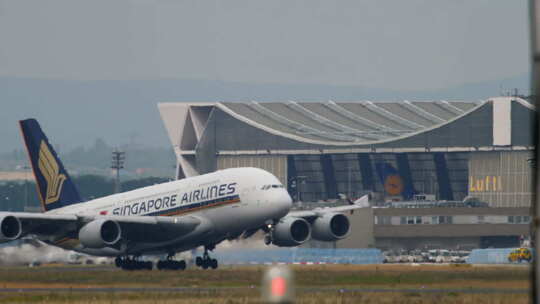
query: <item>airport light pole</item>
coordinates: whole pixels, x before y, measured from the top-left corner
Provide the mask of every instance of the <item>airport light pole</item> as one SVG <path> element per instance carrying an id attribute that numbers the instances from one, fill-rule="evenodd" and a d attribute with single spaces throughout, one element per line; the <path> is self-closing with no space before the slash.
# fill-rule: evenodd
<path id="1" fill-rule="evenodd" d="M 115 189 L 114 193 L 118 193 L 121 191 L 120 178 L 120 169 L 123 169 L 124 167 L 125 156 L 125 152 L 115 149 L 112 153 L 112 161 L 111 168 L 115 170 L 116 172 L 115 185 Z"/>
<path id="2" fill-rule="evenodd" d="M 351 166 L 348 166 L 348 194 L 347 194 L 350 199 L 352 197 L 351 190 L 351 177 L 352 173 Z"/>
<path id="3" fill-rule="evenodd" d="M 26 165 L 25 165 L 21 168 L 23 169 L 25 173 L 24 184 L 25 191 L 24 192 L 24 200 L 25 206 L 26 208 L 29 204 L 28 203 L 28 174 L 30 167 Z"/>
<path id="4" fill-rule="evenodd" d="M 540 179 L 540 173 L 536 164 L 536 160 L 540 158 L 540 153 L 538 146 L 540 139 L 539 125 L 540 111 L 536 111 L 536 117 L 533 130 L 535 147 L 536 146 L 533 176 L 534 183 L 532 205 L 532 212 L 533 218 L 531 226 L 531 234 L 535 249 L 535 256 L 533 259 L 532 282 L 532 303 L 540 303 L 540 298 L 538 293 L 540 289 L 540 264 L 538 260 L 540 247 L 540 194 L 539 196 L 540 187 L 539 183 Z M 540 0 L 529 0 L 530 28 L 530 39 L 532 71 L 531 87 L 534 104 L 538 105 L 540 90 Z"/>

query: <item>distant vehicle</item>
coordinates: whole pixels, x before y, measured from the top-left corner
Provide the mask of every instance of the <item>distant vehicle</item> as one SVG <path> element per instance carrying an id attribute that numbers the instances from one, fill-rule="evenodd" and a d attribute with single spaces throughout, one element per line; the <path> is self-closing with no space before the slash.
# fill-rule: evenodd
<path id="1" fill-rule="evenodd" d="M 512 250 L 509 254 L 508 257 L 508 261 L 511 262 L 520 262 L 524 261 L 531 262 L 532 260 L 532 253 L 530 249 L 523 247 Z"/>
<path id="2" fill-rule="evenodd" d="M 422 262 L 429 262 L 429 252 L 423 251 L 421 251 Z"/>
<path id="3" fill-rule="evenodd" d="M 466 263 L 468 258 L 470 254 L 470 251 L 466 250 L 460 250 L 459 249 L 458 254 L 460 258 L 460 263 Z"/>
<path id="4" fill-rule="evenodd" d="M 391 251 L 387 251 L 383 252 L 383 263 L 397 263 L 398 261 L 398 257 L 395 252 L 390 250 Z"/>
<path id="5" fill-rule="evenodd" d="M 419 263 L 424 262 L 424 256 L 423 256 L 421 251 L 419 250 L 412 250 L 411 252 L 410 250 L 409 261 L 415 263 Z"/>
<path id="6" fill-rule="evenodd" d="M 438 262 L 437 261 L 437 257 L 439 256 L 439 254 L 438 250 L 434 249 L 428 251 L 428 257 L 427 262 L 434 263 Z"/>
<path id="7" fill-rule="evenodd" d="M 195 258 L 196 265 L 204 269 L 218 268 L 218 261 L 207 254 L 225 240 L 250 237 L 260 230 L 266 232 L 265 243 L 283 247 L 299 246 L 311 238 L 322 241 L 333 241 L 345 238 L 349 233 L 350 223 L 346 215 L 341 213 L 369 206 L 367 195 L 349 205 L 330 208 L 317 208 L 313 210 L 291 211 L 292 201 L 286 189 L 273 174 L 259 168 L 233 168 L 138 189 L 83 202 L 78 191 L 36 119 L 28 119 L 19 122 L 34 174 L 43 213 L 17 212 L 0 212 L 0 242 L 8 242 L 32 235 L 48 244 L 90 255 L 115 257 L 115 266 L 125 269 L 153 269 L 152 262 L 139 260 L 142 255 L 153 254 L 167 254 L 167 258 L 156 263 L 158 269 L 184 270 L 187 262 L 172 259 L 176 253 L 203 246 L 204 254 Z"/>
<path id="8" fill-rule="evenodd" d="M 463 259 L 462 258 L 459 254 L 459 252 L 455 251 L 450 251 L 450 262 L 453 263 L 463 263 Z"/>
<path id="9" fill-rule="evenodd" d="M 408 263 L 409 261 L 409 255 L 407 251 L 405 250 L 400 250 L 399 254 L 397 259 L 399 263 Z"/>
<path id="10" fill-rule="evenodd" d="M 450 263 L 452 262 L 452 258 L 449 250 L 443 249 L 442 249 L 438 251 L 438 255 L 436 258 L 436 262 L 439 263 Z"/>

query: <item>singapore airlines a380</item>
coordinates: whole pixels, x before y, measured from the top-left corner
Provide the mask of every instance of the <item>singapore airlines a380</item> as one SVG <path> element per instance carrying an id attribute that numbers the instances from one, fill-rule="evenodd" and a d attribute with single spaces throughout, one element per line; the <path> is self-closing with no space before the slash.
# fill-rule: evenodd
<path id="1" fill-rule="evenodd" d="M 196 258 L 196 265 L 204 269 L 218 268 L 218 261 L 209 254 L 222 241 L 249 237 L 261 230 L 265 232 L 265 243 L 285 247 L 299 246 L 311 238 L 323 241 L 334 241 L 347 237 L 350 229 L 349 221 L 344 212 L 368 206 L 367 195 L 349 205 L 330 208 L 318 208 L 311 210 L 291 211 L 292 201 L 286 189 L 273 174 L 259 168 L 234 168 L 146 187 L 87 201 L 82 200 L 76 187 L 40 126 L 35 119 L 20 120 L 20 126 L 35 177 L 43 213 L 13 212 L 0 212 L 0 241 L 6 242 L 25 237 L 32 237 L 54 246 L 92 255 L 114 257 L 116 266 L 125 269 L 152 269 L 154 265 L 139 258 L 143 255 L 160 254 L 168 256 L 157 262 L 156 269 L 182 270 L 186 268 L 186 261 L 173 259 L 176 253 L 200 247 L 204 247 L 204 253 Z"/>

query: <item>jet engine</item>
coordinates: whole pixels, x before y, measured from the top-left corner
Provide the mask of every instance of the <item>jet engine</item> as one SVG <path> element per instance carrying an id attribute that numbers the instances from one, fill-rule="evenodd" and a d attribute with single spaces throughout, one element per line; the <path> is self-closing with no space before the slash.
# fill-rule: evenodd
<path id="1" fill-rule="evenodd" d="M 6 216 L 0 217 L 0 242 L 4 241 L 9 241 L 17 239 L 21 236 L 22 232 L 22 227 L 21 223 L 19 219 L 13 216 L 8 215 Z"/>
<path id="2" fill-rule="evenodd" d="M 345 215 L 338 213 L 329 213 L 317 218 L 312 224 L 312 238 L 321 241 L 333 241 L 337 240 L 342 239 L 348 234 L 350 228 L 350 224 L 349 219 Z"/>
<path id="3" fill-rule="evenodd" d="M 99 219 L 88 223 L 79 230 L 79 239 L 82 245 L 89 248 L 101 248 L 113 245 L 117 243 L 121 238 L 121 229 L 119 224 L 115 221 L 104 219 Z"/>
<path id="4" fill-rule="evenodd" d="M 311 234 L 311 228 L 308 222 L 302 218 L 288 217 L 284 217 L 279 223 L 275 225 L 272 235 L 272 243 L 278 246 L 283 247 L 291 247 L 300 245 L 309 239 Z"/>

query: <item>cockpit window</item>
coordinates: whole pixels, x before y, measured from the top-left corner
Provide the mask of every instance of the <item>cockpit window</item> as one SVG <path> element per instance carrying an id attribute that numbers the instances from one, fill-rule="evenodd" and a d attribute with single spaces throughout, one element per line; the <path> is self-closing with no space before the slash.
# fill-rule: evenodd
<path id="1" fill-rule="evenodd" d="M 272 185 L 265 185 L 261 187 L 261 190 L 268 190 L 272 188 L 284 188 L 284 186 L 280 184 L 274 184 Z"/>

